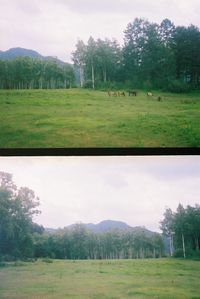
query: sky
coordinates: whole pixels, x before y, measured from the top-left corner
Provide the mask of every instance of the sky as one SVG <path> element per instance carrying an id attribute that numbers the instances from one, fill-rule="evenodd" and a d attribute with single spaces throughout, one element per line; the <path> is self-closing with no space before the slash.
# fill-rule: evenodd
<path id="1" fill-rule="evenodd" d="M 200 4 L 200 0 L 96 0 L 0 0 L 0 50 L 4 51 L 14 47 L 21 47 L 35 50 L 45 56 L 55 56 L 64 61 L 71 62 L 71 54 L 75 49 L 76 42 L 80 39 L 87 43 L 90 36 L 103 39 L 107 37 L 110 39 L 116 38 L 121 45 L 123 45 L 124 31 L 129 23 L 133 21 L 136 17 L 148 19 L 151 22 L 160 23 L 163 19 L 168 18 L 176 25 L 188 26 L 192 23 L 200 28 L 200 17 L 199 19 Z"/>
<path id="2" fill-rule="evenodd" d="M 133 226 L 144 226 L 151 230 L 159 232 L 159 223 L 163 218 L 163 213 L 168 206 L 175 212 L 180 202 L 183 206 L 200 204 L 200 156 L 102 156 L 50 157 L 45 157 L 0 157 L 0 171 L 11 173 L 14 181 L 18 188 L 26 186 L 33 190 L 40 200 L 40 206 L 41 214 L 33 220 L 45 227 L 58 228 L 62 228 L 73 223 L 98 223 L 104 220 L 116 220 L 125 222 L 129 225 Z"/>

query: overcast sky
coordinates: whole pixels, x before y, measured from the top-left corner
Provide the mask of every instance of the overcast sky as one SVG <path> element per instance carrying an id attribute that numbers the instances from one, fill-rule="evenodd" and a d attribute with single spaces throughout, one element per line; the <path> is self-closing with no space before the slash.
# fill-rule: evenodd
<path id="1" fill-rule="evenodd" d="M 96 39 L 108 37 L 109 39 L 116 38 L 120 44 L 123 44 L 124 31 L 128 23 L 133 21 L 135 17 L 140 17 L 145 18 L 152 22 L 160 23 L 163 19 L 168 18 L 176 25 L 182 25 L 186 26 L 193 24 L 200 27 L 200 20 L 199 16 L 200 8 L 200 0 L 96 0 L 0 0 L 0 50 L 4 51 L 13 47 L 22 47 L 35 50 L 41 54 L 47 56 L 47 55 L 56 56 L 62 60 L 70 62 L 71 58 L 71 52 L 75 50 L 75 46 L 79 38 L 86 43 L 91 35 Z"/>
<path id="2" fill-rule="evenodd" d="M 133 156 L 131 157 L 0 157 L 0 171 L 8 172 L 13 174 L 13 180 L 18 187 L 25 186 L 31 188 L 40 199 L 40 208 L 42 212 L 34 221 L 46 227 L 63 227 L 73 223 L 81 222 L 86 223 L 97 223 L 103 220 L 118 220 L 123 221 L 132 226 L 144 226 L 149 229 L 159 231 L 159 222 L 162 218 L 166 207 L 170 207 L 174 212 L 180 202 L 185 206 L 190 205 L 200 204 L 200 156 L 155 156 L 147 157 Z"/>

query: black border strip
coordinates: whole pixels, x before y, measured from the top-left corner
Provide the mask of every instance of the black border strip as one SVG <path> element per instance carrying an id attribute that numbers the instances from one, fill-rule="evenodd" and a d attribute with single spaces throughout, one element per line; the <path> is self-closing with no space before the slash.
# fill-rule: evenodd
<path id="1" fill-rule="evenodd" d="M 200 148 L 29 148 L 23 148 L 13 149 L 10 148 L 6 149 L 0 149 L 0 156 L 117 156 L 136 156 L 143 155 L 141 156 L 154 155 L 162 155 L 160 156 L 167 155 L 200 155 Z"/>

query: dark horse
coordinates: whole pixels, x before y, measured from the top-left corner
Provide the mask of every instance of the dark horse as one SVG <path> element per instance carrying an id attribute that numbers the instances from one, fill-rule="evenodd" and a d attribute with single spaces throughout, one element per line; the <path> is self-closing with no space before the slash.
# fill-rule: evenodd
<path id="1" fill-rule="evenodd" d="M 133 96 L 137 96 L 137 92 L 135 91 L 128 91 L 128 95 L 131 96 L 132 95 Z"/>

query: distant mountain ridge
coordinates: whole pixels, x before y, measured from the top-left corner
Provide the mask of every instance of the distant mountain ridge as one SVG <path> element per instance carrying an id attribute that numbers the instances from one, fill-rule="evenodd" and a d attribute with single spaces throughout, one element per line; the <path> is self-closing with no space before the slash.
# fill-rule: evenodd
<path id="1" fill-rule="evenodd" d="M 94 233 L 102 233 L 115 230 L 122 231 L 133 231 L 136 233 L 143 233 L 148 236 L 151 236 L 156 233 L 149 230 L 144 227 L 139 226 L 133 227 L 126 224 L 125 222 L 112 220 L 104 220 L 97 224 L 89 223 L 79 223 L 82 225 L 87 229 Z M 64 229 L 72 229 L 76 227 L 77 223 L 76 224 L 72 224 L 68 226 L 64 227 Z M 48 232 L 52 233 L 56 233 L 57 230 L 56 229 L 46 228 L 45 230 Z"/>
<path id="2" fill-rule="evenodd" d="M 85 224 L 86 227 L 94 232 L 104 232 L 118 229 L 119 230 L 127 230 L 131 229 L 131 227 L 125 223 L 120 221 L 108 220 L 104 220 L 97 224 Z"/>
<path id="3" fill-rule="evenodd" d="M 0 60 L 13 60 L 17 58 L 18 57 L 29 57 L 39 59 L 48 60 L 52 60 L 56 61 L 56 62 L 61 64 L 65 64 L 65 62 L 55 57 L 51 56 L 44 56 L 40 54 L 36 51 L 31 49 L 27 49 L 19 47 L 15 47 L 5 51 L 1 51 L 0 49 Z"/>
<path id="4" fill-rule="evenodd" d="M 27 57 L 38 58 L 42 58 L 43 56 L 41 55 L 36 51 L 29 49 L 22 48 L 18 47 L 14 48 L 12 48 L 6 51 L 0 51 L 0 59 L 6 60 L 6 59 L 10 60 L 14 59 L 18 57 Z"/>

